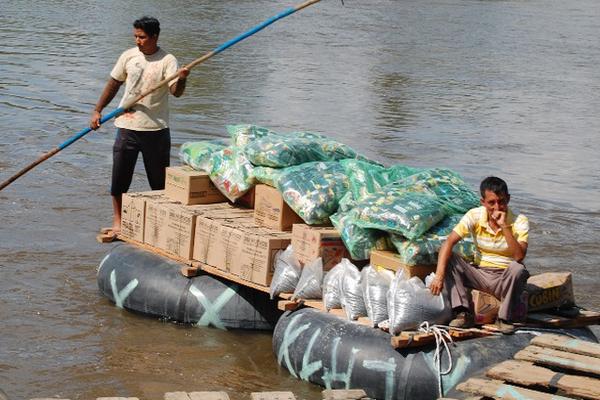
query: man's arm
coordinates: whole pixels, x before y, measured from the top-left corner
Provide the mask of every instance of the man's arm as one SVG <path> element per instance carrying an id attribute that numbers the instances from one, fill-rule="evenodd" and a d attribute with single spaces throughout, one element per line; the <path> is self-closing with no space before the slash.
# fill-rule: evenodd
<path id="1" fill-rule="evenodd" d="M 178 71 L 179 77 L 178 75 L 178 80 L 169 87 L 170 93 L 176 97 L 180 97 L 184 92 L 186 85 L 187 76 L 190 74 L 190 70 L 184 67 Z"/>
<path id="2" fill-rule="evenodd" d="M 118 92 L 123 82 L 117 80 L 111 77 L 108 81 L 92 113 L 90 121 L 90 127 L 95 130 L 100 127 L 101 112 L 113 99 Z"/>
<path id="3" fill-rule="evenodd" d="M 498 211 L 491 217 L 494 218 L 501 229 L 513 258 L 516 261 L 520 263 L 524 260 L 527 250 L 528 245 L 527 242 L 520 242 L 516 240 L 513 234 L 512 230 L 512 226 L 507 224 L 506 219 L 506 213 Z"/>
<path id="4" fill-rule="evenodd" d="M 461 238 L 456 232 L 452 231 L 446 240 L 441 247 L 438 255 L 438 259 L 437 266 L 435 274 L 435 278 L 431 284 L 430 289 L 433 295 L 437 295 L 441 293 L 442 289 L 443 289 L 446 271 L 449 260 L 452 254 L 452 250 L 455 244 L 459 242 Z"/>

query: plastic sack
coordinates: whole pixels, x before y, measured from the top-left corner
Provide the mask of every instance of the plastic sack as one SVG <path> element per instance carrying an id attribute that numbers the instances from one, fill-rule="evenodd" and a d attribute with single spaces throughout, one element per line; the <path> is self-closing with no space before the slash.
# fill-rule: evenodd
<path id="1" fill-rule="evenodd" d="M 449 302 L 445 297 L 445 290 L 440 295 L 434 296 L 426 286 L 421 279 L 415 276 L 407 280 L 405 278 L 403 269 L 400 269 L 392 281 L 388 295 L 388 310 L 390 321 L 390 333 L 397 336 L 401 331 L 410 330 L 416 330 L 422 322 L 426 321 L 430 324 L 445 324 L 452 318 L 452 311 Z M 433 272 L 427 279 L 428 284 L 432 279 Z"/>
<path id="2" fill-rule="evenodd" d="M 344 271 L 340 280 L 340 290 L 342 306 L 349 320 L 356 320 L 360 317 L 367 316 L 367 311 L 365 305 L 361 284 L 361 274 L 357 267 L 347 259 L 343 259 L 340 263 L 343 267 Z"/>
<path id="3" fill-rule="evenodd" d="M 293 300 L 302 299 L 322 299 L 323 266 L 321 256 L 315 260 L 305 265 L 302 269 L 301 275 L 292 297 Z"/>
<path id="4" fill-rule="evenodd" d="M 324 305 L 326 310 L 329 311 L 334 308 L 342 308 L 341 300 L 340 285 L 340 280 L 344 274 L 345 268 L 343 264 L 339 263 L 325 274 L 323 281 L 323 291 L 322 296 Z"/>
<path id="5" fill-rule="evenodd" d="M 275 168 L 268 167 L 264 167 L 256 166 L 253 170 L 253 175 L 257 181 L 268 185 L 276 188 L 280 176 L 283 170 Z"/>
<path id="6" fill-rule="evenodd" d="M 365 196 L 379 192 L 384 187 L 389 184 L 403 179 L 421 170 L 399 164 L 387 168 L 374 163 L 356 159 L 346 159 L 339 162 L 344 168 L 349 180 L 350 189 L 354 199 L 360 199 Z"/>
<path id="7" fill-rule="evenodd" d="M 186 142 L 182 144 L 179 150 L 179 156 L 181 161 L 196 170 L 203 171 L 209 171 L 210 159 L 212 153 L 222 150 L 228 145 L 228 140 L 222 139 L 216 139 L 213 140 Z"/>
<path id="8" fill-rule="evenodd" d="M 479 198 L 456 172 L 449 169 L 439 168 L 434 168 L 421 171 L 402 180 L 400 184 L 412 191 L 420 191 L 435 194 L 448 210 L 448 213 L 465 213 L 472 208 L 479 206 Z"/>
<path id="9" fill-rule="evenodd" d="M 302 271 L 301 265 L 296 259 L 293 253 L 293 249 L 291 245 L 290 245 L 283 251 L 279 250 L 275 255 L 274 268 L 274 272 L 269 291 L 271 300 L 273 299 L 281 293 L 293 293 L 299 281 Z"/>
<path id="10" fill-rule="evenodd" d="M 321 224 L 329 222 L 329 216 L 337 211 L 340 199 L 347 193 L 347 179 L 340 164 L 336 162 L 313 162 L 283 169 L 276 186 L 286 203 L 308 224 Z"/>
<path id="11" fill-rule="evenodd" d="M 362 280 L 361 279 L 363 296 L 368 317 L 371 321 L 373 327 L 377 327 L 381 322 L 388 319 L 387 300 L 387 296 L 391 282 L 394 277 L 394 272 L 383 269 L 379 270 L 369 265 L 361 270 Z"/>
<path id="12" fill-rule="evenodd" d="M 246 158 L 242 151 L 234 147 L 227 147 L 222 150 L 212 154 L 209 163 L 209 175 L 211 180 L 215 185 L 230 201 L 234 202 L 243 195 L 255 185 L 256 181 L 253 174 L 253 166 Z"/>
<path id="13" fill-rule="evenodd" d="M 372 228 L 401 234 L 409 239 L 414 239 L 420 236 L 444 218 L 446 212 L 441 202 L 432 194 L 408 191 L 402 187 L 396 187 L 394 183 L 385 187 L 385 191 L 365 197 L 359 201 L 354 209 L 357 210 L 356 224 L 363 228 Z"/>
<path id="14" fill-rule="evenodd" d="M 264 166 L 278 168 L 283 168 L 314 161 L 334 161 L 346 158 L 353 158 L 357 156 L 357 153 L 347 145 L 328 139 L 282 136 L 283 135 L 268 135 L 249 142 L 245 148 L 246 155 L 251 163 L 257 166 Z"/>
<path id="15" fill-rule="evenodd" d="M 409 265 L 433 265 L 437 263 L 438 254 L 441 247 L 449 235 L 462 218 L 461 214 L 455 214 L 445 218 L 439 223 L 426 232 L 423 236 L 413 240 L 408 240 L 401 235 L 393 234 L 390 235 L 391 240 L 399 254 L 402 263 Z M 466 261 L 473 262 L 477 251 L 475 244 L 471 238 L 465 238 L 455 245 L 453 251 L 463 257 Z"/>
<path id="16" fill-rule="evenodd" d="M 335 214 L 330 216 L 330 220 L 335 228 L 340 232 L 340 235 L 352 259 L 357 260 L 364 260 L 369 259 L 371 250 L 374 249 L 387 250 L 386 241 L 380 240 L 388 234 L 379 230 L 359 227 L 356 223 L 356 217 L 359 210 L 351 210 L 348 212 L 339 211 Z"/>
<path id="17" fill-rule="evenodd" d="M 230 136 L 232 145 L 236 147 L 243 148 L 248 144 L 253 141 L 260 138 L 270 135 L 278 135 L 277 133 L 267 128 L 262 127 L 250 124 L 239 124 L 237 125 L 227 125 L 226 127 L 227 131 Z"/>

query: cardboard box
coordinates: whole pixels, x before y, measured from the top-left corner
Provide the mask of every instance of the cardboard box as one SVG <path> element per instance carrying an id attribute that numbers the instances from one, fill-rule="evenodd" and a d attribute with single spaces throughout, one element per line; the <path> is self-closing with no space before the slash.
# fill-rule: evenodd
<path id="1" fill-rule="evenodd" d="M 409 266 L 401 262 L 399 254 L 391 251 L 381 250 L 371 250 L 370 263 L 373 267 L 384 268 L 389 270 L 396 271 L 402 267 L 407 275 L 408 273 L 408 278 L 415 276 L 417 276 L 425 281 L 425 277 L 436 270 L 436 265 L 422 266 L 424 265 Z"/>
<path id="2" fill-rule="evenodd" d="M 145 213 L 147 199 L 165 199 L 164 195 L 164 191 L 149 191 L 145 192 L 140 192 L 124 193 L 122 197 L 121 220 L 121 235 L 139 242 L 144 243 L 144 237 Z"/>
<path id="3" fill-rule="evenodd" d="M 526 290 L 529 294 L 528 307 L 529 312 L 542 310 L 561 307 L 567 307 L 574 306 L 575 304 L 572 282 L 572 276 L 570 272 L 564 272 L 560 273 L 544 273 L 532 276 L 528 279 Z"/>
<path id="4" fill-rule="evenodd" d="M 187 166 L 179 166 L 177 167 L 167 167 L 165 181 L 165 195 L 171 200 L 180 202 L 185 205 L 218 203 L 227 201 L 226 197 L 220 192 L 212 182 L 206 172 L 197 171 Z"/>
<path id="5" fill-rule="evenodd" d="M 274 269 L 274 262 L 277 251 L 284 250 L 291 242 L 292 233 L 277 232 L 267 231 L 259 229 L 245 229 L 244 232 L 240 251 L 236 260 L 236 269 L 242 279 L 248 280 L 261 285 L 269 286 L 273 277 Z"/>
<path id="6" fill-rule="evenodd" d="M 230 220 L 214 220 L 212 231 L 212 235 L 209 240 L 209 245 L 207 251 L 207 264 L 215 267 L 221 270 L 235 275 L 239 275 L 239 254 L 241 250 L 241 245 L 243 237 L 243 232 Z"/>
<path id="7" fill-rule="evenodd" d="M 319 257 L 323 259 L 323 269 L 327 271 L 340 262 L 342 258 L 350 258 L 349 254 L 337 230 L 331 227 L 316 227 L 303 224 L 294 224 L 292 230 L 292 236 L 291 243 L 297 260 L 302 264 L 306 264 L 313 261 Z"/>
<path id="8" fill-rule="evenodd" d="M 472 290 L 472 295 L 475 324 L 490 324 L 496 321 L 501 302 L 492 295 L 476 290 Z"/>
<path id="9" fill-rule="evenodd" d="M 302 223 L 304 222 L 285 202 L 280 192 L 276 189 L 270 186 L 263 184 L 258 184 L 255 189 L 254 220 L 258 226 L 262 226 L 271 229 L 279 231 L 290 231 L 294 223 Z"/>
<path id="10" fill-rule="evenodd" d="M 144 243 L 154 247 L 161 247 L 157 244 L 163 239 L 162 231 L 167 222 L 167 210 L 159 205 L 164 204 L 177 204 L 165 197 L 159 198 L 147 198 L 145 206 L 144 229 L 143 238 Z"/>

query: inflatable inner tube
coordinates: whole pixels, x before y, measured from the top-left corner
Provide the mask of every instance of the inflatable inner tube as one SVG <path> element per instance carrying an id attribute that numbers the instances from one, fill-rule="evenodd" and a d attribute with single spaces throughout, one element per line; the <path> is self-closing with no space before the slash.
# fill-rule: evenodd
<path id="1" fill-rule="evenodd" d="M 435 345 L 431 346 L 399 350 L 392 348 L 389 334 L 380 330 L 350 322 L 315 309 L 305 308 L 284 314 L 276 325 L 273 336 L 273 346 L 278 363 L 286 369 L 295 377 L 315 383 L 329 389 L 363 389 L 370 398 L 390 400 L 435 399 L 449 395 L 464 397 L 452 390 L 460 382 L 494 364 L 513 357 L 516 352 L 526 346 L 532 338 L 531 334 L 523 333 L 487 337 L 462 341 L 451 347 L 452 361 L 453 366 L 450 373 L 441 377 L 443 396 L 439 395 L 438 371 L 434 362 Z M 587 328 L 570 331 L 579 338 L 596 341 L 593 335 Z M 448 359 L 445 352 L 442 357 L 442 372 L 449 367 Z"/>
<path id="2" fill-rule="evenodd" d="M 158 316 L 180 322 L 205 326 L 209 325 L 222 329 L 243 329 L 272 330 L 281 313 L 277 308 L 277 302 L 270 300 L 268 294 L 204 273 L 192 278 L 186 278 L 179 272 L 182 264 L 131 245 L 122 244 L 115 247 L 101 262 L 98 268 L 97 281 L 101 293 L 119 307 L 154 316 Z"/>

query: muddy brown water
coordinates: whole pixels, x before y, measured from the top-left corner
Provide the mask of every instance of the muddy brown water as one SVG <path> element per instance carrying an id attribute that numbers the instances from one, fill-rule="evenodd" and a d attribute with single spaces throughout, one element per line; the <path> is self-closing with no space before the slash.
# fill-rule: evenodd
<path id="1" fill-rule="evenodd" d="M 195 139 L 224 137 L 227 123 L 253 123 L 283 131 L 308 130 L 327 134 L 382 162 L 454 168 L 475 188 L 482 178 L 493 173 L 505 178 L 511 187 L 513 206 L 530 216 L 532 230 L 527 265 L 533 271 L 572 270 L 579 305 L 600 309 L 600 215 L 599 188 L 600 116 L 599 21 L 600 9 L 594 0 L 576 1 L 348 1 L 324 1 L 286 19 L 207 62 L 192 72 L 185 97 L 172 101 L 173 163 L 180 143 Z M 78 399 L 125 395 L 158 400 L 167 391 L 224 390 L 240 398 L 255 390 L 292 390 L 300 398 L 317 399 L 321 389 L 291 377 L 274 359 L 270 333 L 242 332 L 183 326 L 122 311 L 99 295 L 94 270 L 112 245 L 100 245 L 93 239 L 97 230 L 110 222 L 109 179 L 114 128 L 108 123 L 0 192 L 0 387 L 13 399 L 56 396 Z M 162 24 L 160 44 L 186 63 L 294 3 L 270 1 L 136 1 L 124 2 L 2 0 L 0 20 L 0 181 L 87 125 L 88 116 L 119 53 L 132 45 L 131 21 L 144 14 L 157 16 Z M 148 189 L 140 164 L 131 190 Z"/>

